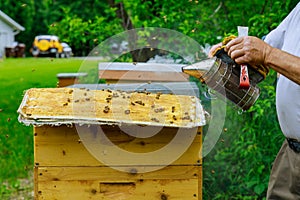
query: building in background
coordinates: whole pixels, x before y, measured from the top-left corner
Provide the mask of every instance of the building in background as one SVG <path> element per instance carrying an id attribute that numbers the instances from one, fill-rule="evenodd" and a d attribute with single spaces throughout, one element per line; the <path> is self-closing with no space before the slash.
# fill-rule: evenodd
<path id="1" fill-rule="evenodd" d="M 6 55 L 5 54 L 5 48 L 13 49 L 17 45 L 18 45 L 16 41 L 15 40 L 15 35 L 17 35 L 20 31 L 24 31 L 25 29 L 24 27 L 19 24 L 7 15 L 0 10 L 0 56 Z"/>

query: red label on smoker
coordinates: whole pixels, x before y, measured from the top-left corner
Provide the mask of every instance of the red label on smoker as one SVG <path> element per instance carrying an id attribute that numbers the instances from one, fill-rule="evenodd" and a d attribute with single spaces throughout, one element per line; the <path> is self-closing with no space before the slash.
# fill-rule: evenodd
<path id="1" fill-rule="evenodd" d="M 241 65 L 240 80 L 239 88 L 244 89 L 248 89 L 250 87 L 250 83 L 249 78 L 247 65 Z"/>

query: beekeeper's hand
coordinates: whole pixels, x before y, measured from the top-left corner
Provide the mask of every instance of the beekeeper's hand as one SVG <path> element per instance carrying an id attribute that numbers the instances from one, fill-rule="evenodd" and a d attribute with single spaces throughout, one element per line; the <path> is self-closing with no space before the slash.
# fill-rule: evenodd
<path id="1" fill-rule="evenodd" d="M 300 69 L 299 65 L 300 61 L 300 57 L 294 55 L 273 47 L 272 47 L 263 41 L 258 38 L 250 36 L 246 36 L 244 37 L 240 37 L 233 40 L 226 44 L 225 50 L 231 58 L 235 60 L 235 62 L 239 64 L 243 64 L 247 63 L 253 66 L 266 66 L 274 69 L 274 70 L 300 85 Z"/>
<path id="2" fill-rule="evenodd" d="M 219 43 L 212 46 L 209 52 L 208 57 L 211 58 L 213 57 L 216 51 L 216 49 L 220 48 L 222 46 L 222 42 Z"/>
<path id="3" fill-rule="evenodd" d="M 254 66 L 255 65 L 265 65 L 272 50 L 272 47 L 259 38 L 251 36 L 247 36 L 243 37 L 239 37 L 230 41 L 230 42 L 226 44 L 225 50 L 228 54 L 236 63 L 240 64 L 244 64 L 246 63 Z"/>

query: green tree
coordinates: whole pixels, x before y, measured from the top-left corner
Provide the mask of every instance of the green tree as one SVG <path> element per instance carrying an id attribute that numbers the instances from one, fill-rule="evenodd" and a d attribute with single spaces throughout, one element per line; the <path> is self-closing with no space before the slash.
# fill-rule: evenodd
<path id="1" fill-rule="evenodd" d="M 86 20 L 80 17 L 73 13 L 69 7 L 62 7 L 64 18 L 60 21 L 52 23 L 49 27 L 49 33 L 57 35 L 62 39 L 67 42 L 71 45 L 73 49 L 75 54 L 80 55 L 86 55 L 96 46 L 102 41 L 111 36 L 121 31 L 122 30 L 120 25 L 118 19 L 114 17 L 115 13 L 107 4 L 106 7 L 101 8 L 106 12 L 105 16 L 96 15 L 91 19 Z"/>

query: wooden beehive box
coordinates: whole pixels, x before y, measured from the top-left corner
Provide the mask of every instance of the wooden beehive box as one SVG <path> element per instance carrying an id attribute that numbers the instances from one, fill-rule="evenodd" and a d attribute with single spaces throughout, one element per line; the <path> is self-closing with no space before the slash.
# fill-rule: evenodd
<path id="1" fill-rule="evenodd" d="M 58 83 L 57 86 L 60 87 L 64 87 L 75 84 L 79 83 L 79 79 L 87 76 L 89 74 L 85 73 L 61 73 L 57 74 Z"/>
<path id="2" fill-rule="evenodd" d="M 136 63 L 120 62 L 100 62 L 98 66 L 99 72 L 99 79 L 105 79 L 107 83 L 128 83 L 145 82 L 149 81 L 154 82 L 187 82 L 189 75 L 182 72 L 183 64 L 174 64 L 152 63 L 144 63 L 140 62 Z"/>
<path id="3" fill-rule="evenodd" d="M 199 152 L 201 148 L 201 128 L 205 123 L 203 110 L 198 98 L 191 96 L 113 91 L 109 90 L 95 90 L 68 88 L 52 88 L 47 89 L 31 89 L 26 92 L 19 109 L 19 120 L 28 125 L 34 125 L 34 157 L 35 167 L 34 171 L 35 199 L 99 199 L 108 200 L 115 199 L 119 200 L 160 199 L 165 200 L 170 199 L 179 200 L 202 199 L 202 162 Z"/>

